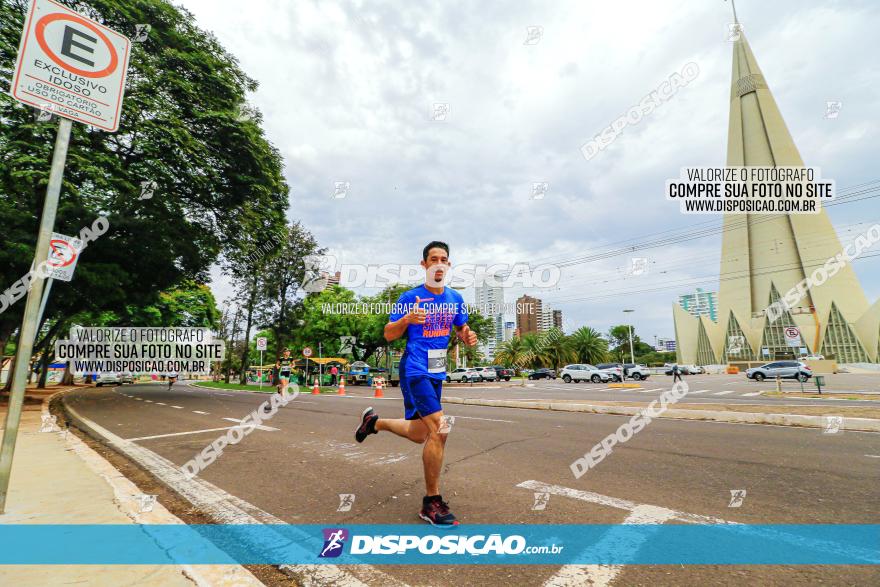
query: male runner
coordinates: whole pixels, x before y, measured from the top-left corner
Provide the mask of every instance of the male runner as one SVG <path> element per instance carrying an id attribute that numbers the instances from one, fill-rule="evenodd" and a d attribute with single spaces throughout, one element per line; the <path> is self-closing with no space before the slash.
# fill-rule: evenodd
<path id="1" fill-rule="evenodd" d="M 277 386 L 278 392 L 281 396 L 287 395 L 287 390 L 294 366 L 294 360 L 290 355 L 290 350 L 285 348 L 281 357 L 276 361 L 275 368 L 278 375 L 278 382 Z M 264 408 L 264 413 L 270 413 L 272 409 L 270 405 L 266 404 Z"/>
<path id="2" fill-rule="evenodd" d="M 443 242 L 433 241 L 424 248 L 422 264 L 426 271 L 426 283 L 402 294 L 384 329 L 384 336 L 389 342 L 407 335 L 406 349 L 400 364 L 400 385 L 404 400 L 405 419 L 380 419 L 371 406 L 365 410 L 355 436 L 358 442 L 379 431 L 388 431 L 423 445 L 423 464 L 426 490 L 419 516 L 433 525 L 449 526 L 459 524 L 440 495 L 439 480 L 448 428 L 445 424 L 441 403 L 441 388 L 446 376 L 446 353 L 453 326 L 460 341 L 472 346 L 477 343 L 477 335 L 467 326 L 468 314 L 460 293 L 444 286 L 443 281 L 449 269 L 449 246 Z"/>

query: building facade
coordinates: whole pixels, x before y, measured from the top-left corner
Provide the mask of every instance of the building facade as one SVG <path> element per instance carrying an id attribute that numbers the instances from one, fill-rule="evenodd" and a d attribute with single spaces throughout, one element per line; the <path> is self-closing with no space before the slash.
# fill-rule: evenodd
<path id="1" fill-rule="evenodd" d="M 695 293 L 679 295 L 679 305 L 691 315 L 696 317 L 703 316 L 708 316 L 713 322 L 717 322 L 717 296 L 716 292 L 705 291 L 698 287 Z"/>

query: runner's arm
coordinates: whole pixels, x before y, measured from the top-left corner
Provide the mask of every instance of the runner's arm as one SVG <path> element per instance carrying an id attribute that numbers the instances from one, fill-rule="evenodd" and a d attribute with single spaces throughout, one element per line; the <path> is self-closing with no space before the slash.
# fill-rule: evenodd
<path id="1" fill-rule="evenodd" d="M 456 331 L 457 335 L 462 342 L 469 346 L 474 346 L 477 344 L 478 340 L 477 334 L 473 331 L 470 328 L 467 324 L 464 324 L 460 326 L 455 326 Z"/>

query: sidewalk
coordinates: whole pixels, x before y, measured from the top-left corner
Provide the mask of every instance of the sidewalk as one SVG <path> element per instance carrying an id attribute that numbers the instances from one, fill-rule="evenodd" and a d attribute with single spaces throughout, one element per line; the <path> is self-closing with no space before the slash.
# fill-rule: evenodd
<path id="1" fill-rule="evenodd" d="M 18 436 L 5 515 L 0 515 L 0 524 L 179 524 L 184 523 L 158 502 L 146 507 L 142 506 L 140 490 L 109 463 L 73 434 L 55 428 L 55 432 L 40 432 L 42 414 L 48 414 L 45 407 L 26 401 Z M 165 587 L 261 585 L 246 569 L 233 565 L 223 566 L 107 565 L 16 565 L 0 567 L 0 585 L 31 586 L 77 585 L 118 587 L 130 585 Z M 5 423 L 6 405 L 0 407 L 0 424 Z M 48 392 L 41 392 L 37 396 L 48 396 Z"/>

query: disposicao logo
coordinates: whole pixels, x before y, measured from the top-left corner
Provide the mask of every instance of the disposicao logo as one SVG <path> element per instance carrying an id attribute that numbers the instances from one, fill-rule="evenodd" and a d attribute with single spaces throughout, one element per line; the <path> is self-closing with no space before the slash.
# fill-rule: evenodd
<path id="1" fill-rule="evenodd" d="M 344 544 L 349 536 L 348 530 L 341 528 L 326 528 L 322 530 L 324 537 L 324 543 L 318 558 L 334 558 L 340 556 L 344 549 Z"/>

